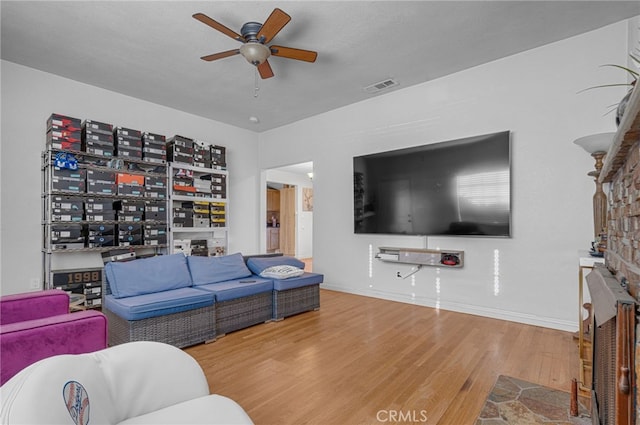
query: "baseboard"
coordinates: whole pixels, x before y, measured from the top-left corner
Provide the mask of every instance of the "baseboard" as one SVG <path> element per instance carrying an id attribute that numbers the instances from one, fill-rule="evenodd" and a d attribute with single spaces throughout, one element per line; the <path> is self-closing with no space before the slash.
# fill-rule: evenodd
<path id="1" fill-rule="evenodd" d="M 445 301 L 441 301 L 438 306 L 435 300 L 426 298 L 417 298 L 413 299 L 406 295 L 377 290 L 375 291 L 363 291 L 350 288 L 323 283 L 319 286 L 324 289 L 394 301 L 457 312 L 502 320 L 537 326 L 570 332 L 574 332 L 578 330 L 578 325 L 572 321 L 565 321 L 552 318 L 517 312 L 459 303 Z"/>

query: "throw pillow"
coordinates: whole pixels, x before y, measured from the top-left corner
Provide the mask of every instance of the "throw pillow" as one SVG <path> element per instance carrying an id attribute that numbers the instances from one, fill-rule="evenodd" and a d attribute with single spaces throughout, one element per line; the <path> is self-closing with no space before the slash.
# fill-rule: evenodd
<path id="1" fill-rule="evenodd" d="M 274 256 L 272 257 L 252 257 L 247 260 L 247 265 L 250 270 L 255 274 L 260 275 L 264 269 L 271 267 L 283 265 L 287 265 L 299 268 L 304 270 L 305 263 L 293 257 L 285 256 Z"/>
<path id="2" fill-rule="evenodd" d="M 259 275 L 264 278 L 285 279 L 301 276 L 304 272 L 304 270 L 293 266 L 287 265 L 277 265 L 279 266 L 274 266 L 264 269 Z"/>

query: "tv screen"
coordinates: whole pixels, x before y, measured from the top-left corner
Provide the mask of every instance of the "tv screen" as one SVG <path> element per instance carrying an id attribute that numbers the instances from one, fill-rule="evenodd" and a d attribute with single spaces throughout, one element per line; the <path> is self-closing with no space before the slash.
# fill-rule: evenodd
<path id="1" fill-rule="evenodd" d="M 510 131 L 496 133 L 353 157 L 354 183 L 354 226 L 356 234 L 444 235 L 509 237 L 511 229 L 510 144 Z"/>

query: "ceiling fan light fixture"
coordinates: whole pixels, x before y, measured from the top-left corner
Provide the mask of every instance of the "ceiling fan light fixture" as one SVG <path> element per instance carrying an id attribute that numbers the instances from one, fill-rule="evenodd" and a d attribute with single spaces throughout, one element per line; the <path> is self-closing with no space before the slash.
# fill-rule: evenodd
<path id="1" fill-rule="evenodd" d="M 257 66 L 265 62 L 271 54 L 270 49 L 266 46 L 260 43 L 256 42 L 247 42 L 239 48 L 241 55 L 250 63 Z"/>
<path id="2" fill-rule="evenodd" d="M 249 62 L 257 68 L 257 74 L 263 79 L 274 78 L 274 73 L 268 60 L 269 56 L 274 56 L 313 63 L 317 57 L 317 52 L 308 50 L 280 46 L 268 45 L 271 41 L 291 19 L 289 15 L 280 9 L 276 7 L 264 23 L 254 22 L 248 22 L 243 25 L 239 34 L 213 19 L 202 13 L 193 14 L 193 18 L 233 39 L 242 43 L 240 48 L 203 56 L 200 58 L 208 62 L 240 54 Z M 254 96 L 257 97 L 257 84 Z"/>

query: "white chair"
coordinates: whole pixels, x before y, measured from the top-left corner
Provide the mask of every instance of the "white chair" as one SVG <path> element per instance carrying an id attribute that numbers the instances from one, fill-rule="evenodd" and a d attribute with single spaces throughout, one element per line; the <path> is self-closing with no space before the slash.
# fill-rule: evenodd
<path id="1" fill-rule="evenodd" d="M 22 370 L 0 388 L 2 424 L 73 424 L 77 425 L 118 424 L 253 424 L 250 418 L 236 402 L 226 397 L 209 393 L 207 380 L 199 364 L 189 355 L 176 347 L 162 343 L 138 340 L 91 353 L 74 355 L 60 355 L 41 360 Z"/>

